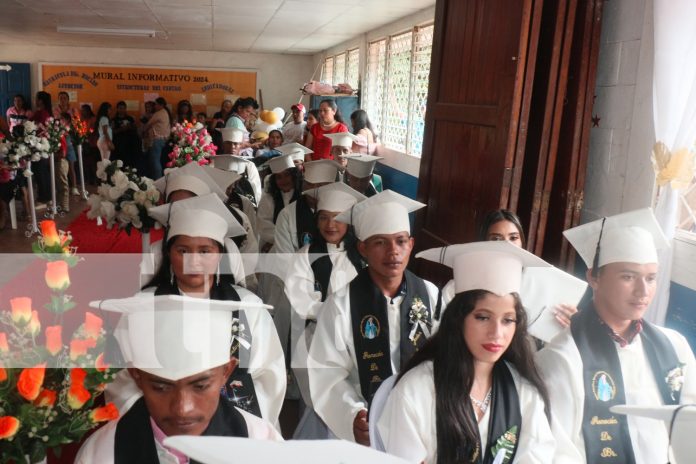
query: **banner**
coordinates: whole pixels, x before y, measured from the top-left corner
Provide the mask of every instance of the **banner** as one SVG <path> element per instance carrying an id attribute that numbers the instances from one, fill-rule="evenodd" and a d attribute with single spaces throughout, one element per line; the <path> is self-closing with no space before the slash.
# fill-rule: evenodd
<path id="1" fill-rule="evenodd" d="M 181 100 L 190 100 L 194 113 L 204 112 L 210 117 L 219 110 L 223 100 L 228 99 L 234 101 L 237 97 L 256 96 L 256 71 L 222 71 L 218 70 L 111 66 L 81 66 L 66 64 L 42 64 L 40 65 L 41 73 L 41 82 L 43 90 L 51 94 L 54 105 L 60 91 L 68 92 L 72 107 L 89 103 L 95 113 L 101 103 L 106 101 L 115 106 L 118 101 L 125 101 L 130 115 L 138 116 L 144 112 L 144 103 L 155 99 L 160 96 L 165 98 L 171 110 L 175 113 L 177 104 Z"/>

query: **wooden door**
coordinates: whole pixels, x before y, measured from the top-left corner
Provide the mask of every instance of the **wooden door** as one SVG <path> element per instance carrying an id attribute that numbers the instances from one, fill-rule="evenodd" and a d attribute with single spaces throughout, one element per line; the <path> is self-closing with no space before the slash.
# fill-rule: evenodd
<path id="1" fill-rule="evenodd" d="M 526 126 L 532 85 L 542 0 L 437 0 L 434 37 L 423 152 L 419 180 L 418 199 L 429 206 L 417 217 L 415 231 L 417 249 L 475 240 L 476 226 L 487 211 L 505 206 L 516 193 L 511 191 L 513 169 L 522 165 L 525 151 L 516 149 L 525 145 Z M 419 270 L 435 280 L 440 280 L 423 268 L 419 262 Z"/>

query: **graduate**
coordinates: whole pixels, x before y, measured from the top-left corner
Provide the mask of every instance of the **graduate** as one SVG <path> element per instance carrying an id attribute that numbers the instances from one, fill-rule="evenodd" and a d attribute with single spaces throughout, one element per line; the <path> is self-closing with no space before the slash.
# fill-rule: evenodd
<path id="1" fill-rule="evenodd" d="M 291 329 L 292 360 L 291 365 L 301 393 L 303 401 L 307 406 L 293 438 L 315 439 L 328 437 L 329 433 L 325 426 L 312 410 L 307 374 L 307 358 L 318 315 L 323 303 L 328 296 L 343 288 L 354 278 L 365 265 L 356 247 L 357 240 L 351 226 L 335 220 L 336 216 L 364 199 L 364 196 L 342 183 L 336 182 L 303 193 L 317 199 L 317 211 L 316 218 L 319 234 L 312 243 L 301 248 L 294 258 L 287 274 L 285 291 L 292 308 Z"/>
<path id="2" fill-rule="evenodd" d="M 369 445 L 367 410 L 376 391 L 384 380 L 400 370 L 410 357 L 422 347 L 427 339 L 435 330 L 438 323 L 432 316 L 438 294 L 436 286 L 416 276 L 406 269 L 414 243 L 410 233 L 409 213 L 426 206 L 387 189 L 380 194 L 359 203 L 337 216 L 335 220 L 354 225 L 358 241 L 357 248 L 368 264 L 348 286 L 328 297 L 320 311 L 308 361 L 311 398 L 316 412 L 338 438 Z"/>
<path id="3" fill-rule="evenodd" d="M 527 342 L 527 315 L 518 294 L 521 284 L 523 267 L 546 267 L 550 265 L 532 254 L 509 243 L 477 242 L 428 250 L 420 254 L 427 259 L 453 267 L 456 294 L 443 313 L 439 329 L 414 356 L 399 376 L 376 425 L 386 451 L 414 463 L 444 464 L 466 462 L 486 464 L 497 463 L 553 463 L 555 444 L 545 411 L 547 400 L 546 388 L 534 366 L 532 351 Z"/>
<path id="4" fill-rule="evenodd" d="M 144 286 L 144 291 L 160 295 L 184 295 L 204 299 L 251 302 L 259 305 L 261 300 L 249 291 L 234 284 L 232 277 L 225 268 L 227 261 L 223 256 L 230 242 L 228 237 L 239 232 L 242 228 L 218 197 L 211 195 L 196 197 L 149 209 L 149 214 L 166 226 L 162 263 L 152 280 Z M 267 420 L 273 424 L 277 422 L 285 392 L 285 371 L 283 353 L 271 317 L 267 311 L 256 311 L 252 313 L 241 312 L 238 316 L 240 332 L 230 350 L 230 354 L 239 360 L 240 364 L 226 384 L 226 396 L 239 407 Z M 119 378 L 111 391 L 117 406 L 132 404 L 137 397 L 127 379 Z"/>
<path id="5" fill-rule="evenodd" d="M 278 214 L 274 234 L 274 249 L 276 253 L 294 253 L 304 246 L 310 244 L 317 237 L 318 233 L 314 216 L 316 201 L 313 197 L 303 196 L 288 205 Z M 327 184 L 335 182 L 339 167 L 337 163 L 331 160 L 318 160 L 304 163 L 304 174 L 302 188 L 303 192 L 320 187 Z"/>
<path id="6" fill-rule="evenodd" d="M 302 173 L 293 160 L 293 155 L 284 155 L 271 159 L 268 163 L 271 173 L 266 190 L 258 206 L 256 230 L 259 235 L 260 252 L 269 252 L 274 245 L 276 224 L 278 216 L 283 208 L 295 201 L 301 196 L 303 179 Z"/>
<path id="7" fill-rule="evenodd" d="M 241 178 L 235 186 L 235 191 L 239 193 L 242 197 L 248 199 L 255 209 L 258 205 L 263 194 L 261 179 L 256 165 L 252 162 L 242 156 L 230 154 L 219 154 L 212 158 L 214 168 L 239 174 Z M 249 215 L 246 205 L 243 210 Z"/>
<path id="8" fill-rule="evenodd" d="M 369 155 L 352 155 L 347 157 L 347 163 L 344 181 L 354 189 L 362 193 L 367 197 L 371 197 L 382 191 L 382 181 L 380 176 L 373 173 L 377 162 L 382 158 L 377 156 Z"/>
<path id="9" fill-rule="evenodd" d="M 233 342 L 233 330 L 237 323 L 232 312 L 247 312 L 247 319 L 253 319 L 252 312 L 267 312 L 262 304 L 246 302 L 220 301 L 169 295 L 164 296 L 142 295 L 138 297 L 91 302 L 92 307 L 121 313 L 127 329 L 117 334 L 119 345 L 127 363 L 129 375 L 133 378 L 141 394 L 135 404 L 116 421 L 110 422 L 90 436 L 81 448 L 76 459 L 77 464 L 164 464 L 189 463 L 188 457 L 163 444 L 167 436 L 188 435 L 243 437 L 270 440 L 282 440 L 270 423 L 236 407 L 219 393 L 235 368 L 235 363 L 230 358 L 230 346 Z"/>
<path id="10" fill-rule="evenodd" d="M 558 335 L 537 354 L 537 363 L 550 394 L 553 430 L 559 444 L 554 462 L 652 464 L 665 461 L 669 440 L 666 428 L 660 423 L 636 416 L 625 417 L 609 412 L 612 406 L 622 404 L 645 406 L 672 405 L 696 402 L 696 365 L 692 351 L 684 337 L 672 330 L 656 326 L 642 319 L 656 292 L 658 268 L 657 250 L 669 246 L 650 208 L 605 218 L 563 232 L 589 268 L 586 276 L 593 293 L 591 307 L 584 308 L 573 318 L 570 329 Z"/>

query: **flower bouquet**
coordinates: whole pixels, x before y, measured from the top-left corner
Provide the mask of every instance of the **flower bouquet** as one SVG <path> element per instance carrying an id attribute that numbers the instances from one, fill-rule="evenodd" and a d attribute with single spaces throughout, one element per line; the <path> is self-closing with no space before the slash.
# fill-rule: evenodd
<path id="1" fill-rule="evenodd" d="M 82 145 L 86 141 L 88 136 L 93 132 L 93 128 L 89 128 L 87 122 L 81 119 L 79 116 L 76 115 L 72 117 L 70 130 L 70 134 L 72 138 L 73 143 L 75 147 Z"/>
<path id="2" fill-rule="evenodd" d="M 49 143 L 49 153 L 58 153 L 61 147 L 61 140 L 63 136 L 69 129 L 62 123 L 60 119 L 51 117 L 47 120 L 46 125 L 46 132 Z"/>
<path id="3" fill-rule="evenodd" d="M 0 139 L 0 157 L 5 157 L 5 165 L 10 169 L 14 170 L 25 169 L 28 161 L 35 162 L 43 158 L 49 158 L 51 151 L 51 145 L 43 127 L 31 121 L 26 121 L 16 127 L 13 131 L 13 137 Z M 25 172 L 25 176 L 30 176 L 32 172 Z"/>
<path id="4" fill-rule="evenodd" d="M 101 318 L 86 311 L 84 321 L 72 335 L 68 342 L 64 343 L 63 326 L 55 321 L 62 320 L 62 313 L 75 305 L 54 305 L 53 300 L 57 298 L 69 302 L 64 293 L 70 285 L 68 268 L 75 265 L 78 261 L 70 244 L 70 235 L 56 231 L 54 221 L 43 221 L 41 225 L 43 235 L 34 246 L 34 252 L 47 261 L 45 279 L 54 296 L 46 308 L 55 315 L 54 325 L 45 327 L 44 340 L 40 341 L 42 322 L 29 297 L 17 297 L 10 300 L 11 311 L 0 311 L 0 396 L 0 458 L 1 462 L 34 463 L 44 460 L 49 449 L 59 450 L 62 445 L 80 440 L 86 432 L 97 426 L 101 422 L 117 418 L 119 413 L 112 403 L 97 408 L 96 402 L 107 384 L 113 380 L 118 370 L 112 369 L 104 363 L 105 334 Z"/>
<path id="5" fill-rule="evenodd" d="M 132 228 L 140 229 L 142 233 L 147 233 L 153 227 L 157 228 L 162 227 L 148 215 L 147 210 L 159 202 L 160 194 L 156 188 L 152 179 L 138 175 L 136 170 L 128 167 L 124 168 L 121 160 L 112 161 L 104 160 L 97 163 L 97 177 L 103 182 L 98 188 L 98 193 L 90 195 L 88 202 L 90 207 L 87 216 L 91 218 L 103 217 L 107 221 L 107 225 L 110 229 L 116 222 L 130 234 Z"/>
<path id="6" fill-rule="evenodd" d="M 170 161 L 166 165 L 167 168 L 180 167 L 192 162 L 196 162 L 200 165 L 206 165 L 210 163 L 209 157 L 215 156 L 217 148 L 212 142 L 212 138 L 208 133 L 204 125 L 199 122 L 193 123 L 185 121 L 182 123 L 177 123 L 172 129 L 169 144 L 173 147 L 169 157 Z"/>

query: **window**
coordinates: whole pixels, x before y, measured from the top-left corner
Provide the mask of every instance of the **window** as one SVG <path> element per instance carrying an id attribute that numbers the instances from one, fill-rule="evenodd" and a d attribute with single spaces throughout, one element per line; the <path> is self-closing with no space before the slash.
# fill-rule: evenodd
<path id="1" fill-rule="evenodd" d="M 696 234 L 696 176 L 695 176 L 690 186 L 680 193 L 679 206 L 679 221 L 678 228 L 692 233 Z"/>
<path id="2" fill-rule="evenodd" d="M 346 62 L 346 53 L 342 53 L 334 57 L 333 78 L 333 86 L 345 82 Z"/>
<path id="3" fill-rule="evenodd" d="M 329 56 L 324 62 L 322 69 L 322 76 L 321 81 L 327 83 L 333 83 L 333 74 L 334 58 Z"/>
<path id="4" fill-rule="evenodd" d="M 357 90 L 359 87 L 359 66 L 360 48 L 349 50 L 342 53 L 326 58 L 322 67 L 322 82 L 328 83 L 333 85 L 337 85 L 342 83 L 346 83 L 350 84 L 352 88 Z"/>
<path id="5" fill-rule="evenodd" d="M 359 65 L 360 49 L 356 48 L 347 52 L 347 56 L 348 58 L 346 66 L 346 73 L 345 82 L 349 84 L 353 89 L 358 89 L 360 85 L 359 70 Z"/>
<path id="6" fill-rule="evenodd" d="M 433 25 L 427 25 L 371 43 L 368 45 L 366 87 L 364 94 L 364 105 L 384 145 L 390 148 L 415 156 L 420 156 L 422 147 L 432 45 Z"/>

